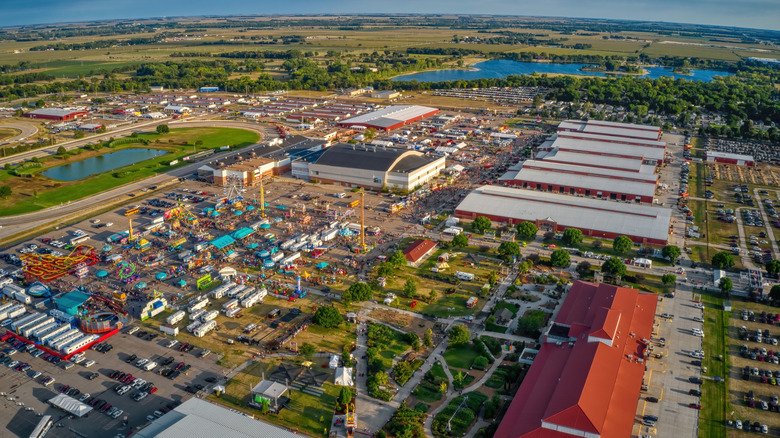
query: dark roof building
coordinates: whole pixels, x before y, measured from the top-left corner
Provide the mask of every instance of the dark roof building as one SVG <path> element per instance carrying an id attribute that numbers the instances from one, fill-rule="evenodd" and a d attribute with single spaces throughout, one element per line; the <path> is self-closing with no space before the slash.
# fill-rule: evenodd
<path id="1" fill-rule="evenodd" d="M 498 438 L 563 438 L 584 437 L 621 438 L 631 436 L 645 368 L 646 340 L 651 336 L 657 301 L 656 295 L 622 287 L 576 281 L 572 287 L 541 348 L 494 436 Z"/>
<path id="2" fill-rule="evenodd" d="M 445 157 L 429 158 L 420 152 L 412 150 L 371 146 L 363 147 L 347 144 L 337 144 L 326 149 L 324 153 L 315 161 L 309 164 L 310 179 L 324 183 L 330 183 L 355 187 L 361 187 L 380 188 L 384 185 L 389 188 L 396 187 L 407 190 L 417 186 L 421 186 L 437 176 L 440 171 L 444 169 Z"/>

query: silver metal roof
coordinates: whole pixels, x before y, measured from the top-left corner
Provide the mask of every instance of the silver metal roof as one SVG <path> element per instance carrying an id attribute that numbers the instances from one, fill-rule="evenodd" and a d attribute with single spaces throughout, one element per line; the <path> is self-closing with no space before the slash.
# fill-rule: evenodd
<path id="1" fill-rule="evenodd" d="M 629 158 L 595 155 L 583 152 L 563 151 L 558 150 L 550 152 L 544 156 L 544 160 L 549 161 L 566 163 L 575 165 L 597 167 L 608 167 L 632 172 L 649 173 L 654 173 L 655 166 L 643 165 L 641 158 Z"/>
<path id="2" fill-rule="evenodd" d="M 368 124 L 383 127 L 387 127 L 428 114 L 437 110 L 436 108 L 414 105 L 397 105 L 390 106 L 343 120 L 339 123 L 346 124 Z"/>
<path id="3" fill-rule="evenodd" d="M 255 419 L 245 414 L 225 408 L 197 398 L 191 398 L 175 409 L 167 413 L 148 426 L 138 431 L 134 436 L 138 438 L 183 438 L 206 437 L 233 438 L 300 438 L 300 435 L 267 423 Z"/>
<path id="4" fill-rule="evenodd" d="M 559 136 L 553 143 L 554 148 L 569 150 L 574 150 L 597 154 L 610 154 L 628 157 L 635 157 L 658 161 L 663 160 L 664 156 L 664 150 L 660 148 L 623 144 L 592 140 L 586 140 L 563 137 Z"/>
<path id="5" fill-rule="evenodd" d="M 671 219 L 671 209 L 637 204 L 564 195 L 538 191 L 491 186 L 482 186 L 471 192 L 458 206 L 457 210 L 475 213 L 532 221 L 549 218 L 561 225 L 610 233 L 641 237 L 664 241 L 668 240 L 668 230 Z"/>
<path id="6" fill-rule="evenodd" d="M 574 130 L 587 133 L 602 134 L 652 140 L 658 140 L 660 133 L 660 128 L 653 126 L 623 123 L 593 120 L 584 121 L 582 120 L 567 120 L 559 123 L 559 130 Z"/>

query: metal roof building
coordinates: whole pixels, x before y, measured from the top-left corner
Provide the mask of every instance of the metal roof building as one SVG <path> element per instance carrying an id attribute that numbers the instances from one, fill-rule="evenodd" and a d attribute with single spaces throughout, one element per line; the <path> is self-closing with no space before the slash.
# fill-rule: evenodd
<path id="1" fill-rule="evenodd" d="M 649 140 L 659 140 L 661 135 L 661 128 L 653 126 L 605 121 L 595 120 L 565 120 L 559 124 L 558 131 L 581 132 L 595 134 L 604 134 L 619 137 L 624 137 Z"/>
<path id="2" fill-rule="evenodd" d="M 496 222 L 514 225 L 523 222 L 534 222 L 540 230 L 563 231 L 567 228 L 578 228 L 587 236 L 610 239 L 620 235 L 626 235 L 635 242 L 647 245 L 666 245 L 671 221 L 671 209 L 656 207 L 537 191 L 493 186 L 482 186 L 471 192 L 456 208 L 456 217 L 473 220 L 477 216 L 485 216 Z"/>
<path id="3" fill-rule="evenodd" d="M 652 161 L 659 164 L 664 158 L 665 150 L 657 147 L 613 142 L 608 142 L 600 140 L 578 139 L 559 136 L 554 142 L 552 147 L 562 151 L 574 151 L 592 154 L 599 156 L 609 156 L 633 158 L 638 158 Z"/>
<path id="4" fill-rule="evenodd" d="M 740 154 L 722 152 L 712 151 L 706 151 L 706 162 L 717 162 L 729 164 L 752 166 L 756 164 L 753 156 Z"/>
<path id="5" fill-rule="evenodd" d="M 438 175 L 445 167 L 445 157 L 430 158 L 417 151 L 405 149 L 374 146 L 359 147 L 348 144 L 338 144 L 328 148 L 316 161 L 309 163 L 309 173 L 310 179 L 325 183 L 341 184 L 352 187 L 362 187 L 381 188 L 383 185 L 408 189 L 423 185 Z"/>
<path id="6" fill-rule="evenodd" d="M 665 149 L 667 145 L 662 141 L 644 139 L 630 138 L 610 135 L 579 132 L 561 131 L 556 134 L 559 138 L 563 137 L 567 138 L 588 140 L 639 146 L 648 147 L 653 147 L 661 149 Z"/>
<path id="7" fill-rule="evenodd" d="M 136 433 L 133 437 L 140 438 L 183 438 L 206 437 L 255 438 L 299 438 L 300 435 L 273 425 L 259 421 L 247 415 L 195 398 L 191 398 Z"/>
<path id="8" fill-rule="evenodd" d="M 35 119 L 39 119 L 63 121 L 69 121 L 88 116 L 88 111 L 63 108 L 43 108 L 41 109 L 37 109 L 24 114 L 24 117 Z"/>
<path id="9" fill-rule="evenodd" d="M 511 170 L 498 179 L 504 186 L 527 188 L 574 195 L 593 196 L 617 200 L 651 203 L 655 194 L 657 175 L 582 166 L 544 161 L 530 160 L 520 163 L 519 169 Z"/>
<path id="10" fill-rule="evenodd" d="M 436 108 L 414 105 L 397 105 L 387 107 L 340 121 L 339 126 L 347 127 L 360 126 L 387 131 L 395 129 L 433 115 L 440 111 Z"/>
<path id="11" fill-rule="evenodd" d="M 655 172 L 655 165 L 644 164 L 643 159 L 636 157 L 623 157 L 596 155 L 591 154 L 584 151 L 562 151 L 557 149 L 552 151 L 539 153 L 536 158 L 546 161 L 560 163 L 615 170 L 620 171 L 626 171 L 651 174 Z"/>
<path id="12" fill-rule="evenodd" d="M 575 281 L 528 373 L 493 437 L 500 438 L 563 438 L 584 437 L 621 438 L 631 436 L 645 368 L 644 359 L 647 346 L 643 339 L 650 339 L 657 303 L 656 295 L 606 284 L 598 284 Z"/>

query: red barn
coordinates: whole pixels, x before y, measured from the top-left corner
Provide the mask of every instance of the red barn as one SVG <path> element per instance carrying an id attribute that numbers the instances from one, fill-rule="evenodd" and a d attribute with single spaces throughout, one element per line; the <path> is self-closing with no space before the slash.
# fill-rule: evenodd
<path id="1" fill-rule="evenodd" d="M 76 110 L 60 108 L 44 108 L 42 109 L 38 109 L 24 114 L 24 117 L 35 119 L 39 119 L 61 121 L 70 121 L 88 116 L 88 112 L 83 110 Z"/>

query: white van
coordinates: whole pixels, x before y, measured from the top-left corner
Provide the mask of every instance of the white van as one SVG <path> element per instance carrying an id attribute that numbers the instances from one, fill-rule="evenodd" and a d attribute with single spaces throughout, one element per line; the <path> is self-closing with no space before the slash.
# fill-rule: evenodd
<path id="1" fill-rule="evenodd" d="M 143 369 L 147 371 L 151 371 L 153 369 L 157 366 L 157 363 L 153 361 L 151 362 L 149 362 L 144 365 Z"/>

